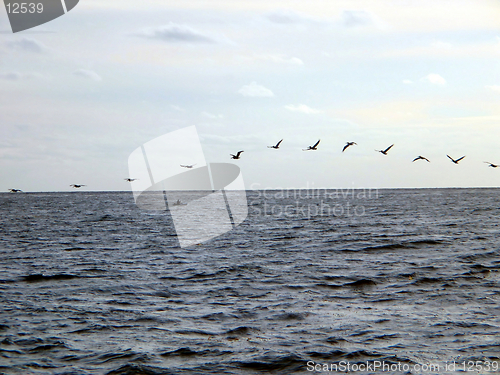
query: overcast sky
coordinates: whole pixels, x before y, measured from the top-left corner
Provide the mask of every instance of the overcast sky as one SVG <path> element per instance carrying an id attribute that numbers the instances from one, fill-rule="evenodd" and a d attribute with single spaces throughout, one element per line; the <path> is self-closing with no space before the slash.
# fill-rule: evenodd
<path id="1" fill-rule="evenodd" d="M 247 188 L 315 187 L 344 188 L 500 186 L 500 168 L 490 168 L 484 161 L 500 164 L 500 2 L 491 0 L 347 0 L 343 1 L 207 0 L 160 1 L 152 0 L 82 0 L 69 14 L 34 29 L 12 34 L 4 6 L 0 10 L 0 192 L 14 187 L 26 191 L 66 191 L 70 184 L 86 184 L 85 190 L 129 190 L 127 161 L 131 152 L 143 143 L 174 130 L 196 124 L 207 162 L 231 162 L 229 154 L 244 149 L 239 165 Z M 318 151 L 301 151 L 321 138 Z M 395 143 L 387 156 L 374 152 Z M 466 157 L 456 166 L 445 156 Z M 280 150 L 266 148 L 284 138 Z M 432 162 L 411 161 L 420 154 Z M 342 153 L 346 141 L 358 143 Z"/>

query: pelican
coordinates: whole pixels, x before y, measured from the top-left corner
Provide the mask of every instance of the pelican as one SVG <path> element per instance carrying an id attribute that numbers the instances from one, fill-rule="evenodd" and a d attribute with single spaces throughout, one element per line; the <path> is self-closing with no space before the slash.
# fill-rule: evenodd
<path id="1" fill-rule="evenodd" d="M 133 182 L 134 181 L 138 179 L 130 178 L 125 178 L 124 180 L 129 182 Z"/>
<path id="2" fill-rule="evenodd" d="M 374 150 L 381 153 L 385 155 L 387 155 L 387 152 L 395 145 L 393 144 L 384 150 Z"/>
<path id="3" fill-rule="evenodd" d="M 307 149 L 303 149 L 303 151 L 313 150 L 317 150 L 317 147 L 320 142 L 320 140 L 319 140 L 312 146 L 308 146 L 308 148 Z"/>
<path id="4" fill-rule="evenodd" d="M 494 164 L 489 162 L 483 162 L 489 164 L 489 167 L 497 168 L 499 165 Z"/>
<path id="5" fill-rule="evenodd" d="M 74 188 L 79 188 L 87 185 L 79 184 L 71 184 L 70 186 Z"/>
<path id="6" fill-rule="evenodd" d="M 266 146 L 269 148 L 278 149 L 280 145 L 283 140 L 283 139 L 279 141 L 276 145 L 272 146 Z"/>
<path id="7" fill-rule="evenodd" d="M 347 142 L 345 146 L 343 147 L 342 152 L 343 152 L 349 147 L 353 145 L 357 145 L 357 143 L 353 142 Z"/>
<path id="8" fill-rule="evenodd" d="M 236 155 L 230 154 L 232 159 L 240 159 L 240 156 L 242 152 L 245 152 L 243 151 L 238 151 Z"/>
<path id="9" fill-rule="evenodd" d="M 446 155 L 453 163 L 458 164 L 459 162 L 460 161 L 466 157 L 464 156 L 460 157 L 460 158 L 455 160 L 455 159 L 452 158 L 448 155 Z"/>
<path id="10" fill-rule="evenodd" d="M 194 167 L 194 165 L 195 165 L 197 164 L 194 164 L 190 165 L 180 165 L 181 167 L 190 169 Z"/>
<path id="11" fill-rule="evenodd" d="M 22 190 L 18 189 L 9 189 L 8 188 L 9 192 L 14 193 L 18 193 L 23 192 Z"/>
<path id="12" fill-rule="evenodd" d="M 430 162 L 428 159 L 422 156 L 419 156 L 412 161 L 414 162 L 418 160 L 427 160 L 425 161 Z"/>

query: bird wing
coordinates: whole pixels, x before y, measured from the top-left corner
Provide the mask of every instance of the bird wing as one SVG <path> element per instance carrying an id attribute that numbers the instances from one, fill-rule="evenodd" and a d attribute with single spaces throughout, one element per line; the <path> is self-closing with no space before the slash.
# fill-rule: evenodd
<path id="1" fill-rule="evenodd" d="M 392 145 L 388 147 L 388 148 L 384 150 L 384 152 L 388 152 L 394 145 L 393 143 Z"/>
<path id="2" fill-rule="evenodd" d="M 284 139 L 281 140 L 277 143 L 275 147 L 279 147 L 279 146 L 283 140 Z"/>
<path id="3" fill-rule="evenodd" d="M 314 145 L 312 148 L 316 148 L 320 142 L 320 140 L 318 140 Z"/>
<path id="4" fill-rule="evenodd" d="M 351 145 L 347 144 L 343 147 L 342 152 L 343 152 Z"/>
<path id="5" fill-rule="evenodd" d="M 448 155 L 446 155 L 448 158 L 454 162 L 457 162 L 455 160 Z"/>
<path id="6" fill-rule="evenodd" d="M 245 152 L 243 151 L 238 151 L 237 155 L 235 156 L 238 157 L 239 157 L 242 152 Z"/>
<path id="7" fill-rule="evenodd" d="M 414 162 L 422 158 L 420 156 L 414 159 L 413 160 L 412 162 Z"/>
<path id="8" fill-rule="evenodd" d="M 465 158 L 465 156 L 462 156 L 462 157 L 456 160 L 456 162 L 458 162 Z"/>
<path id="9" fill-rule="evenodd" d="M 431 161 L 424 157 L 422 158 L 428 162 L 429 162 Z"/>

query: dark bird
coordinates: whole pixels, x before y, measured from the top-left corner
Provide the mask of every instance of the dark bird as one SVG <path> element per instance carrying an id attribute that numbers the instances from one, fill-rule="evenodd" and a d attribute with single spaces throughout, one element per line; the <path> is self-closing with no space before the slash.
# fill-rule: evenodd
<path id="1" fill-rule="evenodd" d="M 446 155 L 453 163 L 458 164 L 459 162 L 460 161 L 466 157 L 464 156 L 460 157 L 460 158 L 455 160 L 455 159 L 452 158 L 448 155 Z"/>
<path id="2" fill-rule="evenodd" d="M 190 165 L 179 165 L 182 167 L 190 169 L 194 167 L 194 165 L 195 165 L 197 164 L 194 164 Z"/>
<path id="3" fill-rule="evenodd" d="M 347 142 L 345 146 L 343 147 L 342 152 L 343 152 L 349 147 L 353 145 L 357 145 L 357 143 L 353 142 Z"/>
<path id="4" fill-rule="evenodd" d="M 138 179 L 130 178 L 125 178 L 124 180 L 129 182 L 133 182 L 134 181 Z"/>
<path id="5" fill-rule="evenodd" d="M 489 167 L 497 168 L 499 165 L 494 164 L 489 162 L 483 162 L 489 164 Z"/>
<path id="6" fill-rule="evenodd" d="M 280 145 L 283 140 L 283 139 L 279 141 L 276 145 L 272 146 L 266 146 L 269 148 L 278 149 Z"/>
<path id="7" fill-rule="evenodd" d="M 387 152 L 395 145 L 393 144 L 384 150 L 374 150 L 381 153 L 385 155 L 387 155 Z"/>
<path id="8" fill-rule="evenodd" d="M 236 155 L 230 154 L 232 159 L 240 159 L 240 156 L 242 152 L 245 152 L 243 151 L 238 151 L 238 153 Z"/>
<path id="9" fill-rule="evenodd" d="M 9 192 L 14 193 L 18 193 L 23 192 L 22 190 L 18 189 L 9 189 L 8 188 Z"/>
<path id="10" fill-rule="evenodd" d="M 71 184 L 70 186 L 74 188 L 79 188 L 87 185 L 79 184 Z"/>
<path id="11" fill-rule="evenodd" d="M 317 146 L 319 145 L 320 141 L 319 139 L 313 146 L 308 146 L 308 148 L 307 149 L 303 149 L 303 151 L 312 150 L 317 150 Z"/>
<path id="12" fill-rule="evenodd" d="M 418 160 L 427 160 L 425 161 L 430 162 L 428 159 L 422 156 L 419 156 L 412 161 L 414 162 Z"/>

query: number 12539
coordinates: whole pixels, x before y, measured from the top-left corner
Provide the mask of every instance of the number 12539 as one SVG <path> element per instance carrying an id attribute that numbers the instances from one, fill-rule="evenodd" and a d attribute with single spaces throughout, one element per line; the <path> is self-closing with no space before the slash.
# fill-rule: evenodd
<path id="1" fill-rule="evenodd" d="M 43 11 L 43 4 L 41 3 L 11 3 L 13 4 L 8 3 L 7 5 L 6 3 L 7 12 L 10 13 L 18 13 L 22 14 L 31 13 L 31 14 L 36 13 L 42 13 Z"/>

